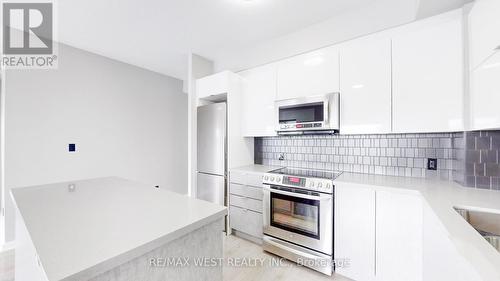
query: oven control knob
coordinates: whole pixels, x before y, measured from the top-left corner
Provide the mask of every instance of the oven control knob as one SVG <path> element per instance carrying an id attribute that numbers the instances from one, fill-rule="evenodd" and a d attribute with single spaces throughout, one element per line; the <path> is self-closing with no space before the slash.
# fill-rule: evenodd
<path id="1" fill-rule="evenodd" d="M 264 179 L 266 182 L 269 178 L 270 177 L 266 175 L 264 178 Z"/>
<path id="2" fill-rule="evenodd" d="M 279 177 L 277 177 L 276 180 L 277 183 L 280 183 L 281 182 L 281 178 Z"/>
<path id="3" fill-rule="evenodd" d="M 315 187 L 315 183 L 311 181 L 309 184 L 309 186 L 310 188 L 314 188 Z"/>
<path id="4" fill-rule="evenodd" d="M 320 181 L 317 186 L 318 188 L 322 188 L 322 183 Z"/>
<path id="5" fill-rule="evenodd" d="M 271 183 L 272 182 L 274 181 L 274 177 L 272 175 L 270 178 Z"/>

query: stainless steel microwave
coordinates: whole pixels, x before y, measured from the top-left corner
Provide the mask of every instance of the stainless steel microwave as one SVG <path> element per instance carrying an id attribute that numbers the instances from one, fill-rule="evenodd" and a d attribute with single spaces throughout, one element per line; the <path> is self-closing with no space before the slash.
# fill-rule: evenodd
<path id="1" fill-rule="evenodd" d="M 276 101 L 277 118 L 278 122 L 277 129 L 277 133 L 284 134 L 326 132 L 338 131 L 340 126 L 340 93 L 332 93 L 326 95 L 289 99 Z"/>

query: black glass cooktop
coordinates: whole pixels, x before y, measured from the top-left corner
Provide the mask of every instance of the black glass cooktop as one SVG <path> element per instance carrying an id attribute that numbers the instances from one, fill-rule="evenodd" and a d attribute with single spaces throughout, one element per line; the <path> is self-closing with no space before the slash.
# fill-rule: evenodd
<path id="1" fill-rule="evenodd" d="M 271 171 L 271 173 L 280 174 L 299 177 L 304 177 L 317 178 L 328 179 L 333 180 L 339 176 L 340 176 L 341 172 L 336 171 L 318 170 L 307 169 L 293 168 L 282 168 L 277 170 Z"/>

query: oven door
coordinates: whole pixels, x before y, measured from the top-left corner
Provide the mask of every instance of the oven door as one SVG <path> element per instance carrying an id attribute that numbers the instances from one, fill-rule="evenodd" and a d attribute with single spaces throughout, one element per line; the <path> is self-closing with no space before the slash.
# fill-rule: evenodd
<path id="1" fill-rule="evenodd" d="M 330 194 L 325 194 L 314 192 L 310 192 L 292 188 L 276 186 L 264 186 L 263 215 L 263 230 L 264 234 L 278 238 L 314 250 L 321 252 L 327 255 L 332 255 L 333 249 L 333 196 Z"/>

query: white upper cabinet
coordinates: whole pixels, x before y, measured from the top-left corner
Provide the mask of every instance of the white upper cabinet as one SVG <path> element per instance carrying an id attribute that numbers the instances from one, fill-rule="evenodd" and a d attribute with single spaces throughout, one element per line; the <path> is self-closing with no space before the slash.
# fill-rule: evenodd
<path id="1" fill-rule="evenodd" d="M 390 38 L 375 38 L 371 36 L 352 41 L 342 46 L 340 53 L 341 116 L 341 120 L 340 134 L 358 134 L 391 133 L 391 42 Z"/>
<path id="2" fill-rule="evenodd" d="M 494 129 L 500 129 L 500 112 L 499 108 L 500 102 L 500 52 L 497 52 L 473 71 L 471 78 L 471 109 L 472 123 L 471 125 L 473 130 Z"/>
<path id="3" fill-rule="evenodd" d="M 231 76 L 232 72 L 226 71 L 218 73 L 202 78 L 198 79 L 196 82 L 196 90 L 198 99 L 202 99 L 223 94 L 227 94 L 230 90 L 231 84 L 230 86 Z"/>
<path id="4" fill-rule="evenodd" d="M 470 47 L 470 57 L 471 61 L 470 64 L 473 69 L 477 68 L 482 63 L 495 52 L 496 48 L 500 47 L 500 1 L 496 0 L 476 0 L 472 9 L 469 15 Z"/>
<path id="5" fill-rule="evenodd" d="M 336 92 L 339 92 L 339 52 L 337 46 L 320 49 L 316 51 L 300 55 L 278 62 L 277 77 L 277 99 L 279 100 L 300 97 L 320 95 Z"/>
<path id="6" fill-rule="evenodd" d="M 271 64 L 255 68 L 238 73 L 243 79 L 242 95 L 243 109 L 242 123 L 243 135 L 246 137 L 276 136 L 276 122 L 277 114 L 275 110 L 274 105 L 276 98 L 276 64 Z"/>
<path id="7" fill-rule="evenodd" d="M 500 83 L 499 79 L 500 75 L 500 50 L 496 50 L 500 45 L 500 1 L 496 0 L 477 0 L 474 5 L 469 15 L 470 47 L 471 69 L 471 91 L 470 95 L 471 115 L 471 130 L 496 129 L 500 129 L 500 112 L 497 107 L 500 102 Z"/>
<path id="8" fill-rule="evenodd" d="M 463 120 L 464 59 L 462 19 L 462 10 L 457 10 L 399 28 L 393 38 L 393 132 L 400 133 L 435 132 L 460 131 L 464 129 Z"/>

